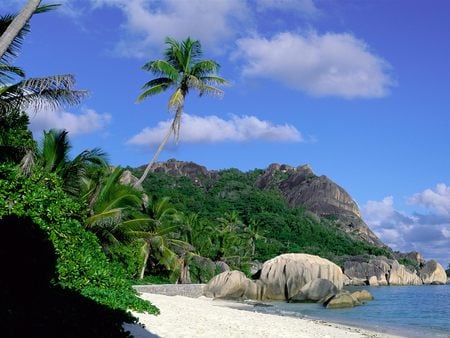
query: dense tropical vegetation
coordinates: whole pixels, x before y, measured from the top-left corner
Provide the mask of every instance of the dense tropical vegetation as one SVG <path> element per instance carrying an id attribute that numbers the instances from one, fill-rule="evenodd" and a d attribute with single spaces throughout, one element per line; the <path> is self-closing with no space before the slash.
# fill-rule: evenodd
<path id="1" fill-rule="evenodd" d="M 52 130 L 45 132 L 41 142 L 37 143 L 28 127 L 28 112 L 51 109 L 79 103 L 88 92 L 74 89 L 74 77 L 70 75 L 57 75 L 40 78 L 26 78 L 24 70 L 11 65 L 30 26 L 26 20 L 0 59 L 0 222 L 3 234 L 0 249 L 0 258 L 6 269 L 1 285 L 2 304 L 0 316 L 3 330 L 2 336 L 98 336 L 119 337 L 128 336 L 122 325 L 136 320 L 127 310 L 132 309 L 157 314 L 159 309 L 138 297 L 132 286 L 130 275 L 118 257 L 130 255 L 131 245 L 124 250 L 108 246 L 101 227 L 119 226 L 132 215 L 128 208 L 140 204 L 140 193 L 131 187 L 122 185 L 117 180 L 111 183 L 111 168 L 107 164 L 105 156 L 99 149 L 87 150 L 73 158 L 69 156 L 70 147 L 67 132 Z M 10 26 L 15 15 L 0 16 L 0 35 Z M 46 12 L 51 7 L 45 6 L 37 9 L 34 13 Z"/>

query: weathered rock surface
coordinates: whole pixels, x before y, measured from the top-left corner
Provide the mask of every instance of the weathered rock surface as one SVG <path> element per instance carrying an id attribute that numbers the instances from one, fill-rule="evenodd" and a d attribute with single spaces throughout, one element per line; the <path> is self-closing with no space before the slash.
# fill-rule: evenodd
<path id="1" fill-rule="evenodd" d="M 350 285 L 362 285 L 361 283 L 372 286 L 395 285 L 421 285 L 422 281 L 416 273 L 417 272 L 408 270 L 404 265 L 399 264 L 396 260 L 388 259 L 385 257 L 373 257 L 369 259 L 359 256 L 355 256 L 344 262 L 343 271 L 350 279 Z"/>
<path id="2" fill-rule="evenodd" d="M 288 300 L 297 295 L 306 284 L 316 279 L 326 279 L 330 281 L 339 289 L 343 288 L 344 276 L 340 267 L 330 261 L 318 256 L 303 254 L 284 254 L 267 261 L 263 265 L 258 282 L 263 286 L 263 295 L 264 299 L 281 300 Z"/>
<path id="3" fill-rule="evenodd" d="M 326 308 L 334 309 L 339 308 L 348 308 L 356 306 L 361 305 L 361 303 L 347 291 L 343 291 L 334 297 L 327 303 L 325 304 Z"/>
<path id="4" fill-rule="evenodd" d="M 447 276 L 445 271 L 441 264 L 434 260 L 429 260 L 419 272 L 420 277 L 424 285 L 425 284 L 446 284 L 447 280 Z"/>
<path id="5" fill-rule="evenodd" d="M 201 184 L 201 178 L 212 178 L 217 176 L 217 171 L 210 171 L 205 167 L 192 162 L 178 161 L 174 159 L 170 159 L 165 162 L 157 162 L 152 165 L 150 172 L 163 172 L 175 176 L 186 176 L 191 178 L 194 183 Z M 144 170 L 145 166 L 138 168 Z"/>
<path id="6" fill-rule="evenodd" d="M 415 271 L 411 271 L 407 269 L 404 265 L 399 264 L 396 260 L 393 260 L 391 264 L 391 268 L 388 281 L 389 285 L 422 285 L 422 281 L 416 273 Z"/>
<path id="7" fill-rule="evenodd" d="M 344 189 L 325 176 L 316 176 L 309 165 L 300 166 L 295 168 L 287 165 L 273 164 L 267 168 L 265 173 L 258 179 L 257 186 L 263 189 L 276 187 L 281 191 L 291 206 L 303 206 L 308 210 L 320 216 L 331 216 L 336 217 L 341 229 L 352 234 L 358 238 L 372 244 L 383 247 L 384 245 L 362 220 L 360 211 L 356 203 Z"/>
<path id="8" fill-rule="evenodd" d="M 412 262 L 417 266 L 415 267 L 422 267 L 425 263 L 425 259 L 423 258 L 422 254 L 416 251 L 411 251 L 413 252 L 404 253 L 398 252 L 394 252 L 394 256 L 396 259 L 397 260 L 406 259 Z"/>
<path id="9" fill-rule="evenodd" d="M 326 302 L 337 294 L 339 293 L 339 289 L 330 281 L 326 279 L 316 279 L 309 282 L 303 286 L 298 294 L 294 296 L 289 300 L 292 302 L 299 302 L 312 301 L 322 303 Z"/>
<path id="10" fill-rule="evenodd" d="M 245 274 L 239 271 L 227 271 L 213 277 L 203 288 L 203 295 L 210 298 L 233 299 L 241 299 L 243 298 L 258 299 L 254 298 L 257 293 L 257 285 L 245 276 Z"/>
<path id="11" fill-rule="evenodd" d="M 362 290 L 360 291 L 356 291 L 351 294 L 352 296 L 360 302 L 373 300 L 374 298 L 372 294 L 368 291 L 366 290 Z"/>

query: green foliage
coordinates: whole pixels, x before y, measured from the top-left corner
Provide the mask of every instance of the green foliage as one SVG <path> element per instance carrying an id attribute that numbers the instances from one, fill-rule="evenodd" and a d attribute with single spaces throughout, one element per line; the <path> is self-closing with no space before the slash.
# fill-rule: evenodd
<path id="1" fill-rule="evenodd" d="M 157 284 L 171 284 L 170 278 L 166 276 L 158 275 L 148 275 L 141 279 L 137 279 L 133 281 L 133 284 L 138 285 Z"/>
<path id="2" fill-rule="evenodd" d="M 417 262 L 415 262 L 407 258 L 400 258 L 402 259 L 398 259 L 398 262 L 411 270 L 416 270 L 418 269 L 418 265 Z"/>
<path id="3" fill-rule="evenodd" d="M 391 253 L 386 249 L 377 247 L 355 239 L 336 227 L 333 217 L 319 219 L 310 215 L 301 208 L 291 208 L 277 189 L 260 190 L 254 184 L 263 171 L 257 170 L 244 173 L 236 169 L 218 171 L 216 179 L 200 177 L 195 181 L 187 177 L 177 177 L 162 173 L 151 173 L 144 183 L 144 189 L 150 195 L 159 197 L 168 196 L 175 202 L 178 209 L 186 213 L 187 217 L 196 216 L 194 222 L 190 221 L 189 241 L 200 255 L 215 260 L 222 259 L 232 266 L 244 270 L 249 261 L 255 259 L 263 261 L 285 252 L 300 252 L 318 255 L 337 262 L 341 255 L 382 255 L 390 257 Z M 236 222 L 225 221 L 226 216 L 235 213 Z"/>
<path id="4" fill-rule="evenodd" d="M 36 148 L 36 144 L 32 137 L 32 135 L 28 128 L 29 119 L 26 113 L 22 112 L 19 110 L 14 110 L 7 114 L 0 114 L 0 163 L 7 162 L 19 163 L 25 155 L 27 151 L 32 151 Z"/>
<path id="5" fill-rule="evenodd" d="M 145 311 L 152 313 L 158 313 L 157 309 L 149 303 L 137 297 L 129 282 L 125 277 L 125 273 L 118 264 L 111 264 L 103 252 L 97 238 L 93 234 L 86 231 L 80 223 L 84 218 L 85 212 L 82 206 L 67 196 L 60 187 L 61 183 L 59 178 L 53 174 L 37 170 L 28 178 L 21 175 L 17 168 L 6 165 L 0 165 L 0 217 L 10 214 L 30 217 L 40 228 L 46 232 L 54 247 L 57 258 L 56 270 L 57 274 L 54 283 L 68 289 L 76 291 L 89 298 L 115 309 Z"/>
<path id="6" fill-rule="evenodd" d="M 450 277 L 450 263 L 449 263 L 446 271 L 447 277 Z"/>

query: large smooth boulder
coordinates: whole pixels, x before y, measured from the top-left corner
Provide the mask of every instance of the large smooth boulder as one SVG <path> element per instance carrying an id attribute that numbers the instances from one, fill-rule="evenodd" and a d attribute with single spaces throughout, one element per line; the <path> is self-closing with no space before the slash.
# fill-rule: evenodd
<path id="1" fill-rule="evenodd" d="M 304 302 L 311 301 L 315 302 L 324 303 L 334 296 L 339 293 L 339 289 L 330 281 L 326 279 L 316 279 L 309 282 L 303 286 L 299 293 L 290 299 L 291 302 Z"/>
<path id="2" fill-rule="evenodd" d="M 359 290 L 361 291 L 356 291 L 351 294 L 352 296 L 360 302 L 373 300 L 374 298 L 372 294 L 369 291 L 365 290 Z"/>
<path id="3" fill-rule="evenodd" d="M 400 264 L 395 260 L 391 263 L 391 268 L 389 276 L 389 285 L 422 285 L 422 281 L 416 273 L 415 271 L 409 271 L 404 265 Z"/>
<path id="4" fill-rule="evenodd" d="M 370 259 L 366 262 L 364 258 L 358 257 L 352 257 L 352 259 L 345 261 L 343 268 L 345 274 L 350 277 L 351 281 L 350 285 L 367 285 L 367 284 L 376 286 L 381 285 L 388 285 L 388 278 L 390 269 L 390 265 L 387 259 L 383 257 L 378 257 Z"/>
<path id="5" fill-rule="evenodd" d="M 374 257 L 368 259 L 361 256 L 355 256 L 344 262 L 344 272 L 351 280 L 350 285 L 360 285 L 364 284 L 373 286 L 394 285 L 421 285 L 422 281 L 418 276 L 415 271 L 411 271 L 397 261 L 382 256 Z"/>
<path id="6" fill-rule="evenodd" d="M 306 254 L 283 254 L 265 262 L 262 267 L 258 282 L 263 288 L 263 299 L 270 300 L 288 300 L 299 294 L 302 288 L 308 283 L 316 279 L 326 279 L 333 283 L 338 289 L 342 289 L 344 281 L 344 276 L 340 267 L 328 260 L 317 256 Z"/>
<path id="7" fill-rule="evenodd" d="M 246 277 L 244 273 L 235 270 L 233 271 L 227 271 L 213 277 L 205 286 L 203 290 L 203 295 L 210 298 L 233 299 L 244 299 L 248 298 L 253 299 L 257 299 L 258 287 L 255 283 Z"/>
<path id="8" fill-rule="evenodd" d="M 340 293 L 334 297 L 328 302 L 325 304 L 326 308 L 334 309 L 337 308 L 350 308 L 361 304 L 359 301 L 348 292 L 346 291 L 345 291 Z"/>
<path id="9" fill-rule="evenodd" d="M 446 284 L 447 280 L 447 276 L 445 271 L 441 264 L 434 260 L 429 260 L 419 272 L 420 277 L 424 285 L 425 284 Z"/>

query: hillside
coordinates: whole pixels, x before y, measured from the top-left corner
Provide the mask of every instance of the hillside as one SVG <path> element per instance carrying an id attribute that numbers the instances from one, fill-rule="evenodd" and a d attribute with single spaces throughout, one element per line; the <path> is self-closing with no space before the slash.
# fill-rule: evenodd
<path id="1" fill-rule="evenodd" d="M 302 252 L 316 254 L 338 262 L 341 255 L 380 255 L 391 256 L 391 250 L 385 247 L 362 220 L 356 204 L 342 188 L 324 176 L 316 176 L 308 166 L 294 167 L 275 164 L 264 170 L 260 169 L 244 172 L 234 169 L 211 171 L 196 163 L 171 160 L 155 164 L 150 175 L 143 184 L 144 189 L 148 195 L 160 198 L 168 196 L 176 209 L 186 214 L 195 214 L 202 222 L 202 227 L 219 231 L 223 229 L 224 215 L 236 214 L 240 225 L 234 229 L 237 236 L 244 237 L 251 225 L 259 231 L 259 239 L 254 241 L 254 248 L 238 254 L 250 260 L 265 260 L 286 252 Z M 204 243 L 197 248 L 201 255 L 214 259 L 220 258 L 212 242 L 209 248 Z M 137 174 L 142 168 L 132 170 Z"/>

